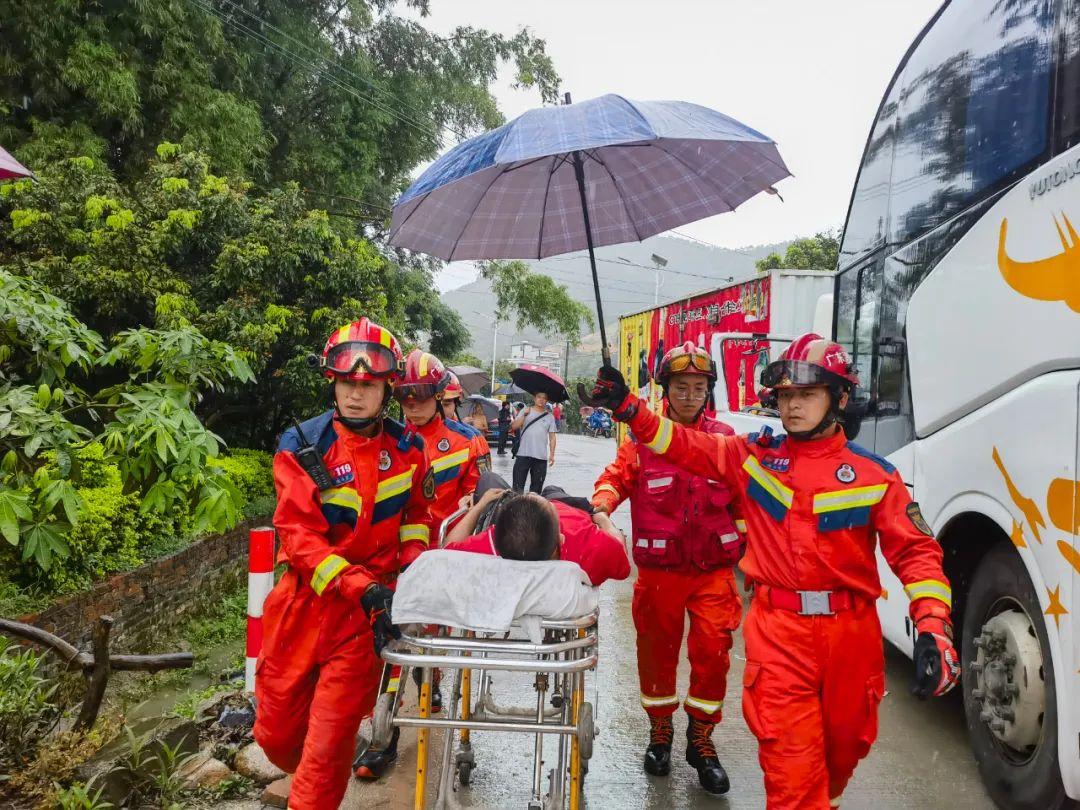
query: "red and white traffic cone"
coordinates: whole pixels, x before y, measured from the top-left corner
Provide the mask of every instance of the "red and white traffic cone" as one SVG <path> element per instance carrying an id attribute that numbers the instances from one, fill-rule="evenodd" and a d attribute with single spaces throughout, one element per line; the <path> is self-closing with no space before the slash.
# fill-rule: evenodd
<path id="1" fill-rule="evenodd" d="M 274 585 L 275 529 L 266 527 L 261 527 L 249 531 L 249 559 L 246 656 L 245 675 L 245 692 L 254 693 L 256 662 L 262 646 L 263 638 L 262 618 L 264 601 Z"/>

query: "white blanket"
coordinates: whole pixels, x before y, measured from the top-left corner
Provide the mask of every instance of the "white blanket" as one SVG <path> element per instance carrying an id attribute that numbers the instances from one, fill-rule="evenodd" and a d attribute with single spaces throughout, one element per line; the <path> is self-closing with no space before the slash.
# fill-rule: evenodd
<path id="1" fill-rule="evenodd" d="M 469 552 L 448 550 L 430 550 L 420 555 L 398 580 L 391 617 L 395 624 L 436 624 L 481 632 L 507 632 L 515 622 L 525 629 L 534 644 L 543 641 L 539 621 L 572 619 L 592 613 L 598 606 L 598 589 L 591 586 L 588 577 L 576 563 L 565 561 L 522 562 Z"/>

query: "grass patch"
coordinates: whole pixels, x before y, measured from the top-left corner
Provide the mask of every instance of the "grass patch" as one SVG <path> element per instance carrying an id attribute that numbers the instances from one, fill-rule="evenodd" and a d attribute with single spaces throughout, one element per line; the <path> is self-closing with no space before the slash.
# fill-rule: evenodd
<path id="1" fill-rule="evenodd" d="M 22 589 L 10 581 L 0 580 L 0 617 L 13 618 L 27 614 L 39 612 L 50 605 L 58 597 L 33 589 Z"/>

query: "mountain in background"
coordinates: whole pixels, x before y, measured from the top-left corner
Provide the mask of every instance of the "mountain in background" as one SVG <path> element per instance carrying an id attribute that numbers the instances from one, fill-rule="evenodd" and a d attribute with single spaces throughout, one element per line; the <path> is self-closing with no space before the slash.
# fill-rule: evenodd
<path id="1" fill-rule="evenodd" d="M 688 297 L 694 293 L 712 289 L 756 275 L 754 262 L 772 252 L 784 253 L 789 242 L 743 248 L 738 250 L 715 247 L 673 236 L 657 236 L 642 242 L 603 247 L 596 250 L 598 272 L 609 341 L 613 339 L 619 317 L 653 307 L 655 272 L 651 257 L 653 253 L 667 259 L 658 300 L 663 303 Z M 495 310 L 495 299 L 488 282 L 482 278 L 442 294 L 441 300 L 460 314 L 473 337 L 468 352 L 489 363 L 492 356 L 492 316 Z M 587 252 L 527 261 L 533 271 L 547 275 L 566 287 L 571 297 L 583 303 L 596 315 L 591 273 Z M 517 331 L 516 322 L 500 322 L 496 353 L 499 360 L 508 357 L 511 344 L 526 340 L 536 345 L 549 346 L 554 340 L 531 329 Z M 595 368 L 601 346 L 596 333 L 584 337 L 580 348 L 571 348 L 570 376 Z"/>

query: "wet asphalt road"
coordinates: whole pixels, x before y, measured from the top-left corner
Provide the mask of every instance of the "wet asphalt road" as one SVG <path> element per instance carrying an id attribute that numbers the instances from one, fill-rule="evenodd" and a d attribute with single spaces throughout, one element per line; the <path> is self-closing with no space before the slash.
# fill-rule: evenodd
<path id="1" fill-rule="evenodd" d="M 603 586 L 601 598 L 601 648 L 597 672 L 590 674 L 586 697 L 595 707 L 599 732 L 585 785 L 588 808 L 730 808 L 740 810 L 765 807 L 764 788 L 754 740 L 741 717 L 741 684 L 744 661 L 741 633 L 736 634 L 725 704 L 727 714 L 713 736 L 720 756 L 731 778 L 732 790 L 726 797 L 711 797 L 699 788 L 696 773 L 683 761 L 685 712 L 678 710 L 672 774 L 666 778 L 650 777 L 641 769 L 641 756 L 647 740 L 648 721 L 638 701 L 634 628 L 630 617 L 634 571 L 628 580 Z M 879 810 L 971 809 L 994 807 L 980 783 L 976 765 L 968 749 L 961 702 L 956 692 L 945 699 L 921 703 L 907 694 L 910 661 L 887 645 L 887 694 L 881 706 L 879 738 L 869 757 L 860 764 L 845 795 L 843 807 Z M 456 793 L 461 806 L 473 808 L 525 808 L 532 780 L 533 736 L 523 734 L 473 735 L 477 766 L 471 786 Z M 589 495 L 598 472 L 614 457 L 614 441 L 560 435 L 555 467 L 548 474 L 548 483 L 560 484 L 571 494 Z M 357 806 L 404 806 L 406 785 L 411 785 L 414 757 L 404 746 L 399 762 L 385 804 L 371 796 Z M 495 683 L 497 701 L 527 705 L 534 699 L 530 676 L 502 672 Z M 510 455 L 493 458 L 495 470 L 510 480 Z M 684 649 L 679 675 L 680 693 L 684 695 L 689 676 Z M 629 509 L 625 506 L 614 515 L 618 525 L 629 534 Z M 434 775 L 440 746 L 436 745 L 431 762 Z M 556 737 L 547 737 L 546 750 L 553 751 Z"/>

